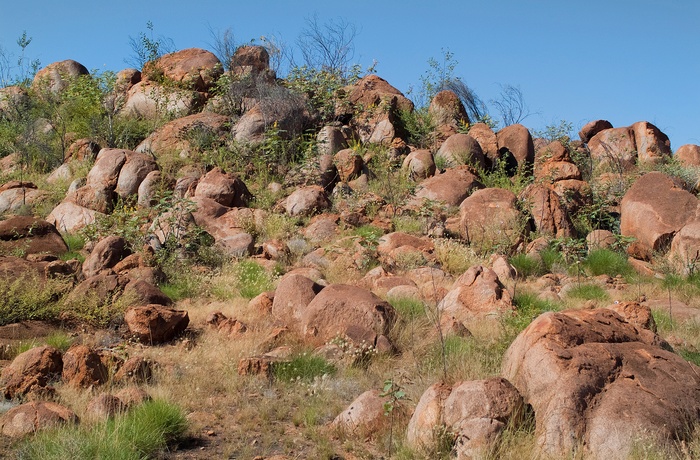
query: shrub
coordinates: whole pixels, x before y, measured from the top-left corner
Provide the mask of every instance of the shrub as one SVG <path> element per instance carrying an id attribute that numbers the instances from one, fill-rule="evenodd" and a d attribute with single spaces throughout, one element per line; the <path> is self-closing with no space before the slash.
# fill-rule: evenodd
<path id="1" fill-rule="evenodd" d="M 27 275 L 13 280 L 6 278 L 0 280 L 0 325 L 29 320 L 50 320 L 58 318 L 59 310 L 58 301 L 72 288 L 72 283 L 65 279 L 40 279 L 38 275 L 34 276 Z"/>
<path id="2" fill-rule="evenodd" d="M 607 249 L 598 249 L 590 252 L 582 264 L 587 272 L 594 276 L 605 274 L 613 277 L 619 275 L 627 275 L 631 274 L 633 270 L 626 256 Z"/>
<path id="3" fill-rule="evenodd" d="M 60 460 L 72 458 L 91 458 L 107 460 L 139 460 L 155 457 L 168 446 L 183 436 L 187 427 L 185 415 L 179 407 L 161 400 L 154 400 L 143 403 L 127 413 L 110 420 L 92 425 L 66 426 L 41 432 L 21 446 L 19 458 L 30 460 L 34 459 L 49 460 L 53 459 Z"/>
<path id="4" fill-rule="evenodd" d="M 292 382 L 300 380 L 305 381 L 312 381 L 317 377 L 321 377 L 324 375 L 333 375 L 336 371 L 336 367 L 329 363 L 323 358 L 306 353 L 302 353 L 292 358 L 290 362 L 284 362 L 277 364 L 273 367 L 273 375 L 278 381 Z"/>

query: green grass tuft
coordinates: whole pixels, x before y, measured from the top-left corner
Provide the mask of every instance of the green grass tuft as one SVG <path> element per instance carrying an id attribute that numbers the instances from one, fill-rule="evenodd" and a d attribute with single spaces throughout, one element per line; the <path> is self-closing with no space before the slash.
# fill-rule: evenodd
<path id="1" fill-rule="evenodd" d="M 426 316 L 426 308 L 423 302 L 419 299 L 407 297 L 391 297 L 389 300 L 390 304 L 394 307 L 397 313 L 398 317 L 409 321 Z"/>
<path id="2" fill-rule="evenodd" d="M 237 282 L 237 287 L 241 295 L 247 299 L 251 299 L 264 292 L 273 289 L 273 285 L 272 276 L 260 265 L 253 261 L 245 260 L 238 263 L 235 271 Z"/>
<path id="3" fill-rule="evenodd" d="M 598 249 L 591 252 L 584 261 L 583 264 L 587 272 L 594 276 L 606 274 L 613 277 L 619 275 L 626 276 L 631 274 L 633 270 L 626 256 L 616 252 L 605 249 Z"/>
<path id="4" fill-rule="evenodd" d="M 571 289 L 567 292 L 567 296 L 575 299 L 592 300 L 601 300 L 599 301 L 609 300 L 609 296 L 605 289 L 598 285 L 592 284 L 581 284 Z"/>
<path id="5" fill-rule="evenodd" d="M 155 458 L 171 444 L 183 436 L 187 426 L 186 418 L 179 407 L 161 400 L 153 400 L 140 405 L 129 412 L 108 421 L 91 425 L 67 426 L 41 432 L 21 446 L 19 458 L 30 460 L 100 459 L 105 460 L 138 460 Z"/>
<path id="6" fill-rule="evenodd" d="M 275 378 L 280 381 L 292 382 L 298 380 L 307 381 L 311 381 L 316 377 L 320 377 L 327 374 L 332 376 L 336 371 L 336 367 L 321 357 L 312 355 L 307 353 L 303 353 L 294 357 L 288 362 L 279 363 L 273 367 L 273 374 Z"/>

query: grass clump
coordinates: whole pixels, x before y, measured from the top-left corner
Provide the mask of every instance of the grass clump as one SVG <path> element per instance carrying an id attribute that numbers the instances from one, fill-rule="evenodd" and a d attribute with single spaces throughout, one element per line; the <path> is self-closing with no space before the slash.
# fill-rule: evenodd
<path id="1" fill-rule="evenodd" d="M 514 297 L 513 302 L 516 307 L 516 312 L 512 315 L 504 318 L 504 326 L 509 336 L 513 338 L 530 324 L 536 318 L 543 313 L 550 311 L 555 311 L 559 308 L 552 302 L 538 298 L 536 294 L 526 291 L 517 293 Z"/>
<path id="2" fill-rule="evenodd" d="M 449 239 L 434 239 L 434 250 L 433 254 L 439 263 L 443 271 L 456 276 L 460 275 L 467 271 L 470 267 L 478 264 L 481 260 L 473 249 L 457 240 Z"/>
<path id="3" fill-rule="evenodd" d="M 602 301 L 609 300 L 609 296 L 605 289 L 598 285 L 594 284 L 580 284 L 570 289 L 567 293 L 567 296 L 571 298 L 577 299 L 588 300 L 595 300 Z"/>
<path id="4" fill-rule="evenodd" d="M 423 302 L 419 299 L 408 297 L 393 297 L 389 299 L 389 301 L 396 311 L 399 318 L 401 318 L 410 321 L 426 316 L 426 308 Z"/>
<path id="5" fill-rule="evenodd" d="M 51 346 L 60 350 L 64 352 L 70 348 L 74 341 L 74 338 L 67 333 L 63 331 L 56 331 L 47 336 L 44 340 L 45 344 Z"/>
<path id="6" fill-rule="evenodd" d="M 509 263 L 516 269 L 519 277 L 524 279 L 533 276 L 539 276 L 545 273 L 542 261 L 529 255 L 520 253 L 513 256 L 509 259 Z"/>
<path id="7" fill-rule="evenodd" d="M 92 425 L 68 426 L 42 432 L 29 440 L 20 449 L 19 458 L 30 460 L 63 460 L 71 458 L 80 459 L 90 458 L 108 460 L 139 460 L 157 457 L 159 453 L 184 435 L 187 425 L 185 415 L 179 407 L 161 400 L 154 400 L 146 402 L 127 413 L 110 420 Z"/>
<path id="8" fill-rule="evenodd" d="M 85 240 L 83 236 L 79 234 L 62 234 L 63 238 L 65 242 L 68 247 L 68 251 L 60 255 L 60 259 L 65 261 L 74 259 L 78 260 L 83 263 L 85 258 L 79 251 L 83 249 L 85 245 Z"/>
<path id="9" fill-rule="evenodd" d="M 627 257 L 619 253 L 606 249 L 599 249 L 591 251 L 584 261 L 583 265 L 587 272 L 594 276 L 606 274 L 613 277 L 619 275 L 626 276 L 631 274 L 634 271 L 628 261 Z"/>
<path id="10" fill-rule="evenodd" d="M 264 267 L 253 261 L 249 260 L 245 260 L 238 263 L 234 269 L 236 280 L 236 286 L 241 296 L 247 299 L 251 299 L 262 293 L 273 289 L 273 282 L 272 275 L 266 271 Z"/>
<path id="11" fill-rule="evenodd" d="M 336 371 L 335 366 L 331 364 L 321 357 L 312 355 L 307 353 L 302 353 L 292 358 L 291 361 L 280 363 L 274 366 L 273 371 L 273 375 L 276 380 L 287 382 L 302 381 L 312 381 L 317 377 L 321 377 L 324 375 L 333 375 Z"/>

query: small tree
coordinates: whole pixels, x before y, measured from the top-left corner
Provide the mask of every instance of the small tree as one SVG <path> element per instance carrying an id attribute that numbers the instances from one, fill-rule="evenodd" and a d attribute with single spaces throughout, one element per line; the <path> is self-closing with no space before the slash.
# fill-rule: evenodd
<path id="1" fill-rule="evenodd" d="M 349 72 L 354 54 L 354 42 L 357 32 L 355 25 L 341 18 L 320 24 L 317 15 L 306 19 L 306 26 L 301 32 L 297 40 L 297 45 L 302 55 L 304 64 L 308 68 L 323 70 L 345 78 Z"/>
<path id="2" fill-rule="evenodd" d="M 173 52 L 176 48 L 172 39 L 167 37 L 162 36 L 154 37 L 154 26 L 151 21 L 147 21 L 146 26 L 147 32 L 140 32 L 137 37 L 129 36 L 129 44 L 132 50 L 132 55 L 124 61 L 129 65 L 141 70 L 146 62 L 152 61 L 160 57 L 165 54 Z"/>

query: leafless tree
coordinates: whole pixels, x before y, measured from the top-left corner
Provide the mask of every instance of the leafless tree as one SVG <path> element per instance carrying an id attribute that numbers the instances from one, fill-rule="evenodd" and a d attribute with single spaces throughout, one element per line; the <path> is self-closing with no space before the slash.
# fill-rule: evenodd
<path id="1" fill-rule="evenodd" d="M 234 32 L 231 28 L 228 28 L 223 31 L 216 31 L 209 27 L 209 32 L 213 42 L 209 44 L 215 54 L 220 61 L 224 70 L 227 71 L 231 69 L 231 60 L 238 46 L 236 44 Z"/>
<path id="2" fill-rule="evenodd" d="M 505 126 L 519 123 L 530 115 L 529 109 L 525 103 L 521 88 L 509 84 L 507 85 L 501 85 L 501 92 L 498 99 L 489 101 L 498 111 Z"/>
<path id="3" fill-rule="evenodd" d="M 318 17 L 315 15 L 306 19 L 306 25 L 297 40 L 297 45 L 302 55 L 304 63 L 307 67 L 328 71 L 343 76 L 347 73 L 350 63 L 354 56 L 354 42 L 357 32 L 355 25 L 341 18 L 320 23 Z"/>

